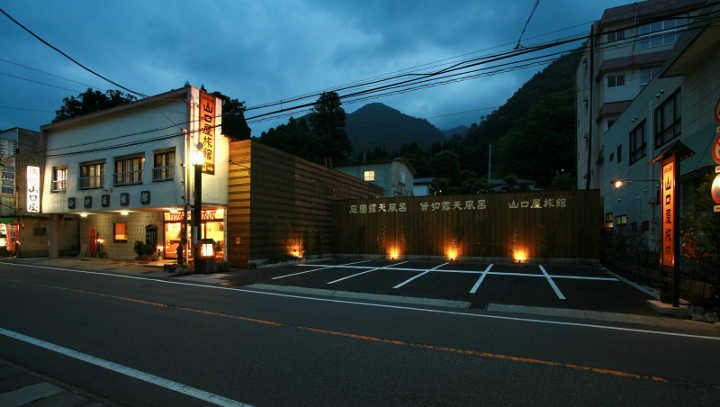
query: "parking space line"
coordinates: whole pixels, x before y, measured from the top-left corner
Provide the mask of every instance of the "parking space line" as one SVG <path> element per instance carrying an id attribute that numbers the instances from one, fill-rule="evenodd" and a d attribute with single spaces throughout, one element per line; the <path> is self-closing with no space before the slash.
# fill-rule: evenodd
<path id="1" fill-rule="evenodd" d="M 289 277 L 303 274 L 326 269 L 331 268 L 333 267 L 331 267 L 322 266 L 317 268 L 300 272 L 294 273 L 278 276 L 273 277 L 272 280 L 275 280 Z M 364 261 L 360 261 L 344 264 L 342 264 L 335 267 L 342 266 L 346 266 L 363 262 L 371 261 L 369 260 L 362 260 Z"/>
<path id="2" fill-rule="evenodd" d="M 448 264 L 448 262 L 446 262 L 439 265 L 429 269 L 414 276 L 394 286 L 393 289 L 396 289 L 401 287 L 409 283 L 414 280 L 423 276 L 439 268 Z"/>
<path id="3" fill-rule="evenodd" d="M 551 275 L 549 276 L 553 278 L 570 279 L 595 280 L 602 281 L 620 281 L 616 278 L 612 277 L 603 277 L 587 276 L 565 275 Z"/>
<path id="4" fill-rule="evenodd" d="M 554 282 L 550 276 L 542 265 L 538 265 L 540 269 L 543 273 L 545 277 L 557 296 L 560 300 L 566 300 L 566 298 Z"/>
<path id="5" fill-rule="evenodd" d="M 487 275 L 490 270 L 493 266 L 493 264 L 489 264 L 483 272 L 482 274 L 473 286 L 469 292 L 471 294 L 475 294 Z"/>
<path id="6" fill-rule="evenodd" d="M 379 269 L 382 269 L 406 263 L 409 261 L 404 261 L 402 262 L 396 263 L 388 266 L 378 267 L 372 268 L 368 270 L 347 276 L 328 282 L 327 284 L 333 284 L 347 279 L 366 274 Z"/>

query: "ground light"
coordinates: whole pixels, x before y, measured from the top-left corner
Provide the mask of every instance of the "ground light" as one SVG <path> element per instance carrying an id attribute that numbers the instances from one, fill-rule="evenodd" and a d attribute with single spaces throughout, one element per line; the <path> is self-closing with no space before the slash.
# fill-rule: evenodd
<path id="1" fill-rule="evenodd" d="M 83 212 L 81 214 L 80 212 L 80 216 L 83 218 L 86 218 L 88 215 L 88 213 Z"/>
<path id="2" fill-rule="evenodd" d="M 453 247 L 449 247 L 447 250 L 447 259 L 451 261 L 453 261 L 457 260 L 458 254 L 457 248 Z"/>
<path id="3" fill-rule="evenodd" d="M 527 251 L 524 249 L 514 249 L 513 254 L 513 259 L 515 262 L 522 263 L 526 262 L 528 259 Z"/>
<path id="4" fill-rule="evenodd" d="M 397 260 L 399 257 L 399 250 L 396 248 L 391 248 L 389 252 L 389 258 L 392 260 Z"/>
<path id="5" fill-rule="evenodd" d="M 122 212 L 121 210 L 121 214 L 122 216 L 126 216 L 130 213 L 128 211 L 124 210 Z"/>

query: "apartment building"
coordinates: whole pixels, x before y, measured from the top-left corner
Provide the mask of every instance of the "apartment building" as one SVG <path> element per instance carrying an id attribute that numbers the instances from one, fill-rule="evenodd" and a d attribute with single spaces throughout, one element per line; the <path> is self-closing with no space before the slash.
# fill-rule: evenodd
<path id="1" fill-rule="evenodd" d="M 386 197 L 402 196 L 412 196 L 414 191 L 414 179 L 415 171 L 407 160 L 398 158 L 387 160 L 376 160 L 357 163 L 338 165 L 336 169 L 344 173 L 381 187 L 384 189 L 384 193 Z"/>
<path id="2" fill-rule="evenodd" d="M 577 94 L 577 188 L 582 189 L 597 189 L 606 181 L 603 176 L 603 167 L 607 165 L 610 148 L 606 141 L 606 135 L 637 96 L 656 77 L 671 54 L 672 48 L 702 7 L 706 5 L 706 0 L 650 0 L 607 9 L 599 20 L 594 22 L 591 28 L 593 39 L 584 45 L 582 57 L 576 74 Z"/>

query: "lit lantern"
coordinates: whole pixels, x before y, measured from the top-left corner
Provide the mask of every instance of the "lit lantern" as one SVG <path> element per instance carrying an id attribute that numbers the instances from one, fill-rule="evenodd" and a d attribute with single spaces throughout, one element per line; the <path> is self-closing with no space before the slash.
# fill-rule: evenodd
<path id="1" fill-rule="evenodd" d="M 527 251 L 525 249 L 521 249 L 517 248 L 519 249 L 514 249 L 513 254 L 513 259 L 515 262 L 522 263 L 526 262 L 528 259 Z"/>
<path id="2" fill-rule="evenodd" d="M 397 247 L 392 247 L 394 248 L 390 248 L 388 255 L 391 260 L 397 260 L 400 256 L 399 251 Z"/>
<path id="3" fill-rule="evenodd" d="M 99 244 L 103 244 L 104 242 L 104 240 L 100 238 L 96 239 L 96 242 Z"/>
<path id="4" fill-rule="evenodd" d="M 214 243 L 212 239 L 203 239 L 202 243 L 201 244 L 201 254 L 200 252 L 201 257 L 206 258 L 210 258 L 214 256 Z"/>
<path id="5" fill-rule="evenodd" d="M 457 260 L 458 255 L 458 251 L 456 247 L 452 246 L 447 249 L 447 256 L 448 260 L 453 261 Z"/>

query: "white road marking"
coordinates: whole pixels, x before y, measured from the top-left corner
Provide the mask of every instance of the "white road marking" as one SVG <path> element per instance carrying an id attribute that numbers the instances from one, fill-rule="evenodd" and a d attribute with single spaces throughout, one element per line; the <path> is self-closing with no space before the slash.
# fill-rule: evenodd
<path id="1" fill-rule="evenodd" d="M 515 317 L 436 309 L 393 305 L 359 301 L 332 299 L 274 292 L 239 288 L 197 283 L 166 280 L 153 278 L 100 272 L 35 265 L 19 264 L 8 262 L 0 262 L 0 264 L 18 267 L 25 267 L 65 271 L 77 273 L 155 282 L 164 284 L 230 291 L 259 295 L 322 302 L 409 311 L 459 316 L 475 318 L 513 321 L 539 324 L 589 328 L 626 332 L 707 340 L 720 341 L 720 336 L 712 336 L 689 334 L 674 332 L 586 323 Z"/>
<path id="2" fill-rule="evenodd" d="M 414 280 L 423 276 L 439 268 L 448 264 L 448 262 L 439 265 L 418 274 L 394 286 L 393 285 L 393 289 L 396 289 L 401 287 L 409 283 Z"/>
<path id="3" fill-rule="evenodd" d="M 363 275 L 379 269 L 383 269 L 397 265 L 406 263 L 409 261 L 405 261 L 397 263 L 396 263 L 392 265 L 381 267 L 377 267 L 361 272 L 357 273 L 347 276 L 328 282 L 327 284 L 332 284 L 348 279 Z"/>
<path id="4" fill-rule="evenodd" d="M 272 278 L 272 280 L 275 280 L 289 277 L 308 273 L 320 270 L 328 269 L 333 267 L 326 267 L 322 266 L 317 268 L 301 272 L 294 273 L 278 276 Z M 361 261 L 360 261 L 349 263 L 339 265 L 336 267 L 341 267 L 369 261 L 371 260 L 363 260 Z"/>
<path id="5" fill-rule="evenodd" d="M 566 298 L 557 286 L 551 277 L 542 265 L 538 265 L 543 274 L 554 291 L 557 296 L 560 300 L 566 300 Z"/>
<path id="6" fill-rule="evenodd" d="M 475 294 L 489 272 L 490 270 L 493 266 L 493 264 L 489 264 L 483 272 L 482 274 L 473 286 L 469 292 L 471 294 Z"/>
<path id="7" fill-rule="evenodd" d="M 243 403 L 212 393 L 177 382 L 97 357 L 16 332 L 0 328 L 0 335 L 4 336 L 61 354 L 114 372 L 140 380 L 210 403 L 221 406 L 235 407 L 251 405 Z"/>
<path id="8" fill-rule="evenodd" d="M 366 266 L 326 265 L 317 265 L 299 264 L 296 266 L 327 268 L 343 268 L 365 270 L 372 268 L 372 271 L 390 269 L 400 271 L 419 271 L 421 272 L 429 270 L 426 268 L 409 268 L 385 266 L 374 267 Z M 612 277 L 577 276 L 571 275 L 550 275 L 551 278 L 568 279 L 578 279 L 604 281 L 620 281 L 616 278 Z M 488 272 L 488 275 L 500 275 L 522 277 L 527 277 L 546 278 L 545 275 L 538 273 L 525 273 L 503 272 Z M 481 275 L 485 271 L 477 270 L 447 269 L 434 270 L 434 272 L 468 274 L 476 274 Z"/>

